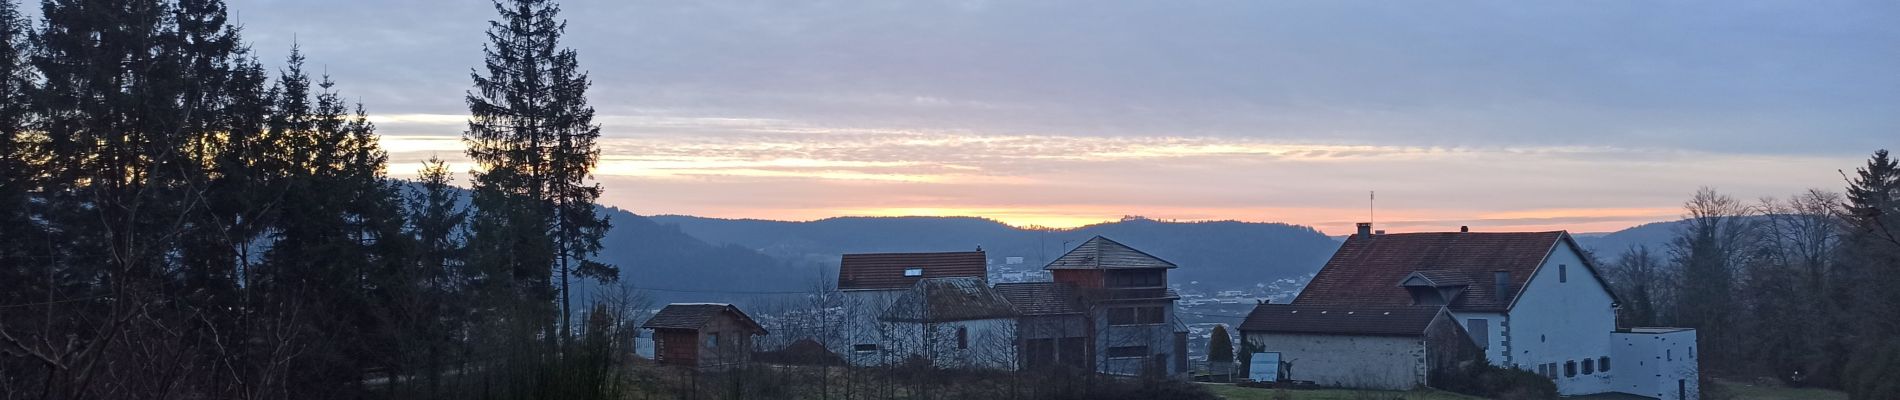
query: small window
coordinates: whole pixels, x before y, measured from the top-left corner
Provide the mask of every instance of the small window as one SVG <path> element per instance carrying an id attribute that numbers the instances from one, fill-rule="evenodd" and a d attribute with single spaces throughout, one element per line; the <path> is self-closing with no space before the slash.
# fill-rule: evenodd
<path id="1" fill-rule="evenodd" d="M 1110 347 L 1107 352 L 1108 358 L 1141 358 L 1146 357 L 1148 350 L 1148 346 L 1119 346 L 1115 347 Z"/>
<path id="2" fill-rule="evenodd" d="M 1606 356 L 1598 358 L 1597 366 L 1600 371 L 1607 372 L 1611 370 L 1610 358 Z"/>
<path id="3" fill-rule="evenodd" d="M 1481 349 L 1489 349 L 1489 326 L 1488 319 L 1479 319 L 1476 318 L 1467 320 L 1467 332 Z"/>
<path id="4" fill-rule="evenodd" d="M 904 277 L 921 277 L 923 274 L 923 268 L 909 268 L 904 270 Z"/>
<path id="5" fill-rule="evenodd" d="M 958 327 L 956 331 L 957 347 L 959 349 L 968 349 L 969 344 L 967 327 Z"/>
<path id="6" fill-rule="evenodd" d="M 1665 352 L 1665 360 L 1668 361 L 1673 361 L 1673 350 L 1671 349 L 1666 349 Z"/>
<path id="7" fill-rule="evenodd" d="M 1564 365 L 1564 373 L 1565 377 L 1575 377 L 1577 374 L 1577 362 L 1573 360 L 1567 361 Z"/>
<path id="8" fill-rule="evenodd" d="M 1539 364 L 1537 372 L 1540 376 L 1548 376 L 1548 364 Z"/>
<path id="9" fill-rule="evenodd" d="M 705 339 L 706 343 L 706 347 L 713 348 L 719 348 L 719 333 L 707 333 Z"/>
<path id="10" fill-rule="evenodd" d="M 1561 284 L 1567 282 L 1567 265 L 1559 264 L 1559 278 Z"/>
<path id="11" fill-rule="evenodd" d="M 1548 378 L 1555 379 L 1559 376 L 1559 369 L 1558 364 L 1553 362 L 1547 364 L 1548 368 L 1547 367 L 1548 374 L 1546 375 Z"/>
<path id="12" fill-rule="evenodd" d="M 878 350 L 878 344 L 857 344 L 853 346 L 853 351 L 858 352 L 873 352 Z"/>
<path id="13" fill-rule="evenodd" d="M 1582 362 L 1582 374 L 1587 375 L 1592 375 L 1595 371 L 1595 364 L 1594 359 L 1585 358 Z"/>

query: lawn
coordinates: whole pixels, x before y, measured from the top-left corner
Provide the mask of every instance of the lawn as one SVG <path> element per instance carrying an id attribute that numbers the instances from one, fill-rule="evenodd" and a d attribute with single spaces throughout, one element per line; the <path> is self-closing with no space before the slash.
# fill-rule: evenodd
<path id="1" fill-rule="evenodd" d="M 1480 398 L 1440 391 L 1372 391 L 1329 389 L 1325 390 L 1284 390 L 1295 400 L 1353 400 L 1370 399 L 1387 400 L 1400 398 L 1410 400 L 1471 400 Z M 1271 389 L 1248 388 L 1225 384 L 1207 384 L 1203 386 L 1226 400 L 1272 400 L 1275 390 Z"/>
<path id="2" fill-rule="evenodd" d="M 1735 400 L 1792 400 L 1796 399 L 1837 400 L 1844 400 L 1848 398 L 1843 392 L 1822 389 L 1802 388 L 1791 388 L 1779 386 L 1756 385 L 1717 379 L 1717 383 L 1727 390 Z"/>

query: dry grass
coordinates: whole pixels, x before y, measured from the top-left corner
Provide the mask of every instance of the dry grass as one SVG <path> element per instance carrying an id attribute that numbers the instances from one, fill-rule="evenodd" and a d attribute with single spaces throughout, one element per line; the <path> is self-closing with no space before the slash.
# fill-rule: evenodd
<path id="1" fill-rule="evenodd" d="M 1749 384 L 1721 379 L 1716 379 L 1715 382 L 1726 390 L 1733 400 L 1845 400 L 1849 397 L 1843 392 L 1823 389 L 1805 388 L 1792 388 L 1781 386 L 1757 384 Z"/>

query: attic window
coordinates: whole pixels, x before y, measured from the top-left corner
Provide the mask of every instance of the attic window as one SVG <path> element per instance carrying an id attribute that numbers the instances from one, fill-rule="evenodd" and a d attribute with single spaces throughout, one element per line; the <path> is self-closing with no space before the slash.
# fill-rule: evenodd
<path id="1" fill-rule="evenodd" d="M 1559 266 L 1559 277 L 1560 283 L 1567 283 L 1567 265 L 1561 264 Z"/>
<path id="2" fill-rule="evenodd" d="M 909 268 L 904 270 L 903 276 L 908 277 L 919 277 L 923 275 L 923 268 Z"/>

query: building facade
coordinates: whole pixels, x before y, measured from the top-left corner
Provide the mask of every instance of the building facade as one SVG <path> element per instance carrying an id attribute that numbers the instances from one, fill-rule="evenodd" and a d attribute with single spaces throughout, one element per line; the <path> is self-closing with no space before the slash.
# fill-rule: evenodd
<path id="1" fill-rule="evenodd" d="M 1325 386 L 1397 390 L 1407 390 L 1430 386 L 1436 373 L 1448 372 L 1477 361 L 1481 351 L 1443 306 L 1417 306 L 1356 308 L 1278 304 L 1260 304 L 1254 308 L 1240 326 L 1244 347 L 1252 352 L 1249 366 L 1259 365 L 1272 371 L 1247 371 L 1249 376 L 1281 381 L 1306 381 Z"/>
<path id="2" fill-rule="evenodd" d="M 1086 330 L 1093 363 L 1098 372 L 1119 375 L 1143 375 L 1176 376 L 1187 372 L 1187 327 L 1175 316 L 1178 295 L 1168 288 L 1168 271 L 1178 267 L 1172 263 L 1101 236 L 1095 236 L 1045 266 L 1056 283 L 1072 287 L 1085 306 Z"/>
<path id="3" fill-rule="evenodd" d="M 733 305 L 716 303 L 676 303 L 667 305 L 641 326 L 654 332 L 654 360 L 658 364 L 690 368 L 715 369 L 740 366 L 749 361 L 753 349 L 751 336 L 767 334 L 767 330 Z"/>
<path id="4" fill-rule="evenodd" d="M 1565 231 L 1484 233 L 1465 232 L 1386 234 L 1374 233 L 1369 224 L 1361 224 L 1294 301 L 1293 305 L 1345 307 L 1394 306 L 1444 306 L 1494 365 L 1529 370 L 1551 378 L 1564 396 L 1616 392 L 1626 386 L 1616 370 L 1603 370 L 1595 366 L 1607 362 L 1616 364 L 1620 347 L 1612 345 L 1619 328 L 1616 324 L 1617 299 L 1593 262 Z M 1669 380 L 1695 381 L 1696 368 L 1674 370 Z M 1693 342 L 1694 330 L 1684 330 L 1677 340 Z M 1656 377 L 1627 376 L 1623 379 L 1651 380 Z"/>

